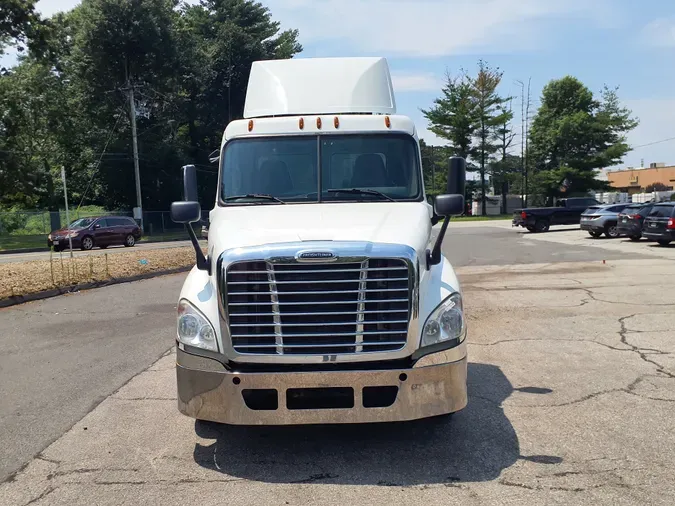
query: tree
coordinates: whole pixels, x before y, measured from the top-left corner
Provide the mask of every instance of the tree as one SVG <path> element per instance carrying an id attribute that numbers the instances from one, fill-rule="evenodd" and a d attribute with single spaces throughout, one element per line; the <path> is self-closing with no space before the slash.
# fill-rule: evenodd
<path id="1" fill-rule="evenodd" d="M 477 128 L 475 106 L 471 81 L 465 73 L 455 78 L 449 72 L 446 77 L 446 83 L 442 90 L 442 97 L 436 99 L 430 109 L 421 111 L 430 124 L 430 131 L 439 137 L 447 140 L 450 144 L 449 150 L 452 155 L 468 159 L 472 148 L 473 137 Z"/>
<path id="2" fill-rule="evenodd" d="M 429 145 L 422 139 L 420 139 L 420 145 L 424 182 L 426 195 L 433 197 L 445 193 L 447 182 L 448 159 L 451 155 L 450 150 L 447 146 L 437 146 Z"/>
<path id="3" fill-rule="evenodd" d="M 480 59 L 478 66 L 478 75 L 470 81 L 477 128 L 475 134 L 477 142 L 471 153 L 478 162 L 481 181 L 481 198 L 482 214 L 486 215 L 486 170 L 491 156 L 500 150 L 500 145 L 498 141 L 505 142 L 504 138 L 500 139 L 500 129 L 509 124 L 513 116 L 512 110 L 506 108 L 505 104 L 511 98 L 503 98 L 496 92 L 501 81 L 503 73 L 498 69 L 493 69 Z M 508 136 L 507 132 L 502 134 Z"/>
<path id="4" fill-rule="evenodd" d="M 648 185 L 645 189 L 645 193 L 649 193 L 657 191 L 669 191 L 670 187 L 669 187 L 663 183 L 659 182 L 658 182 Z"/>
<path id="5" fill-rule="evenodd" d="M 500 159 L 492 163 L 491 169 L 494 188 L 495 192 L 500 191 L 502 197 L 501 202 L 501 214 L 507 214 L 507 199 L 509 186 L 513 181 L 513 177 L 520 169 L 520 157 L 512 156 L 509 151 L 515 137 L 511 122 L 513 118 L 512 105 L 510 100 L 508 109 L 502 104 L 502 109 L 501 120 L 504 122 L 498 126 L 495 131 L 499 146 L 499 153 Z"/>
<path id="6" fill-rule="evenodd" d="M 35 9 L 36 0 L 3 0 L 0 4 L 0 55 L 4 54 L 4 47 L 10 44 L 15 44 L 18 51 L 22 53 L 25 49 L 25 43 L 29 41 L 35 53 L 41 53 L 46 49 L 49 30 L 49 24 L 41 18 Z"/>
<path id="7" fill-rule="evenodd" d="M 49 19 L 49 59 L 40 60 L 32 53 L 19 59 L 19 65 L 0 78 L 0 205 L 49 206 L 58 205 L 61 164 L 66 168 L 70 196 L 74 205 L 84 202 L 114 208 L 129 208 L 136 203 L 130 125 L 129 88 L 133 88 L 136 108 L 142 196 L 144 209 L 166 209 L 171 201 L 180 198 L 180 166 L 195 163 L 200 173 L 200 197 L 213 199 L 218 169 L 209 163 L 209 153 L 219 148 L 223 130 L 229 121 L 242 116 L 251 62 L 261 59 L 290 58 L 301 50 L 296 29 L 282 31 L 268 9 L 255 0 L 205 0 L 195 6 L 172 0 L 84 0 L 76 9 Z"/>
<path id="8" fill-rule="evenodd" d="M 549 198 L 562 195 L 583 194 L 592 189 L 600 190 L 606 188 L 606 183 L 595 178 L 599 169 L 618 164 L 629 150 L 625 135 L 639 124 L 633 119 L 629 110 L 621 106 L 615 90 L 606 87 L 601 93 L 601 101 L 596 100 L 591 91 L 575 78 L 570 76 L 548 83 L 542 93 L 541 106 L 535 115 L 530 133 L 530 151 L 528 155 L 533 161 L 533 186 L 544 196 Z"/>

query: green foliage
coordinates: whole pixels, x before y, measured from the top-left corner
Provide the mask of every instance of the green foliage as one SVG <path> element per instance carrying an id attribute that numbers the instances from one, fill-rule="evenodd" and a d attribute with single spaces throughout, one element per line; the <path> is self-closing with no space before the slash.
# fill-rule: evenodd
<path id="1" fill-rule="evenodd" d="M 0 55 L 3 55 L 3 48 L 9 44 L 14 44 L 19 52 L 23 52 L 25 49 L 24 44 L 29 40 L 35 52 L 36 51 L 43 52 L 46 46 L 49 30 L 49 24 L 42 19 L 35 9 L 36 0 L 3 0 L 0 4 Z"/>
<path id="2" fill-rule="evenodd" d="M 19 212 L 18 208 L 4 208 L 0 207 L 0 234 L 4 235 L 9 234 L 25 226 L 27 217 L 27 215 Z"/>
<path id="3" fill-rule="evenodd" d="M 201 200 L 212 200 L 215 193 L 217 170 L 208 160 L 209 153 L 219 148 L 223 130 L 230 120 L 241 118 L 252 61 L 262 59 L 290 58 L 300 51 L 297 30 L 282 31 L 267 8 L 252 0 L 206 0 L 196 5 L 169 0 L 84 0 L 76 9 L 50 18 L 49 59 L 38 59 L 34 54 L 22 58 L 19 65 L 0 77 L 0 186 L 0 204 L 57 209 L 63 199 L 59 167 L 65 166 L 72 206 L 91 203 L 111 208 L 135 206 L 135 194 L 128 91 L 133 87 L 136 108 L 142 197 L 144 209 L 167 209 L 171 201 L 180 198 L 180 166 L 193 163 L 198 167 Z"/>
<path id="4" fill-rule="evenodd" d="M 572 192 L 582 193 L 592 189 L 602 189 L 605 185 L 595 179 L 595 170 L 618 164 L 630 149 L 626 142 L 625 134 L 637 126 L 638 122 L 632 118 L 629 110 L 621 106 L 615 90 L 605 88 L 601 94 L 601 100 L 596 100 L 591 91 L 575 78 L 569 76 L 546 84 L 542 94 L 541 106 L 532 122 L 529 158 L 533 160 L 533 189 L 548 197 L 558 196 Z"/>
<path id="5" fill-rule="evenodd" d="M 430 131 L 442 138 L 450 142 L 450 152 L 454 155 L 468 159 L 471 152 L 472 142 L 476 129 L 475 104 L 473 98 L 472 84 L 470 79 L 465 73 L 458 77 L 454 77 L 448 73 L 446 77 L 446 84 L 442 90 L 442 97 L 436 99 L 432 108 L 422 111 L 425 117 L 430 122 Z"/>
<path id="6" fill-rule="evenodd" d="M 669 187 L 663 183 L 659 182 L 658 182 L 648 185 L 645 189 L 645 193 L 650 193 L 656 191 L 668 191 Z"/>
<path id="7" fill-rule="evenodd" d="M 480 174 L 480 197 L 485 215 L 486 175 L 490 163 L 506 141 L 505 153 L 512 138 L 509 125 L 513 117 L 512 111 L 504 105 L 511 99 L 501 97 L 497 90 L 501 82 L 503 72 L 498 69 L 494 69 L 479 59 L 477 76 L 473 77 L 464 72 L 456 78 L 448 74 L 446 84 L 442 90 L 442 96 L 435 100 L 432 108 L 422 111 L 425 117 L 430 123 L 430 130 L 440 137 L 450 142 L 449 153 L 468 159 L 468 170 L 477 170 Z M 502 154 L 498 159 L 502 160 L 506 155 Z"/>

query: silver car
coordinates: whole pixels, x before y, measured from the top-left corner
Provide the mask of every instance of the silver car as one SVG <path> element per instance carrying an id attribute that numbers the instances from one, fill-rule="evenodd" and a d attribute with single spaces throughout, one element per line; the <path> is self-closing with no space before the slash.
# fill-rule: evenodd
<path id="1" fill-rule="evenodd" d="M 593 238 L 599 238 L 603 233 L 609 238 L 616 238 L 620 235 L 617 227 L 618 219 L 618 214 L 627 207 L 629 203 L 613 204 L 592 206 L 582 213 L 580 221 L 580 228 L 587 231 Z"/>

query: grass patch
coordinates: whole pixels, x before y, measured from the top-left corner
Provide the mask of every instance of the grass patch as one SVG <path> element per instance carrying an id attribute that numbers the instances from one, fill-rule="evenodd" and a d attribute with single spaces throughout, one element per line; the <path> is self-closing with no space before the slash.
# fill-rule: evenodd
<path id="1" fill-rule="evenodd" d="M 27 249 L 40 248 L 47 250 L 47 235 L 11 235 L 9 236 L 0 236 L 0 251 L 7 250 Z"/>
<path id="2" fill-rule="evenodd" d="M 31 294 L 56 288 L 65 288 L 79 284 L 112 280 L 148 273 L 193 266 L 195 262 L 193 247 L 180 247 L 154 250 L 133 250 L 110 254 L 92 254 L 70 258 L 67 252 L 51 254 L 51 260 L 43 260 L 0 264 L 0 299 Z"/>

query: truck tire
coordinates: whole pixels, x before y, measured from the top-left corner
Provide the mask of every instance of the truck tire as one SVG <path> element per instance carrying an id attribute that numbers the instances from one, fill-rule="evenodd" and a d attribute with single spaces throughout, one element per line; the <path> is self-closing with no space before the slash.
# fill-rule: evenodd
<path id="1" fill-rule="evenodd" d="M 541 233 L 549 231 L 550 225 L 549 221 L 544 219 L 540 219 L 535 222 L 535 226 L 534 226 L 536 234 L 537 233 Z"/>
<path id="2" fill-rule="evenodd" d="M 659 240 L 657 241 L 660 246 L 667 246 L 672 242 L 669 240 Z"/>
<path id="3" fill-rule="evenodd" d="M 641 235 L 632 235 L 634 236 L 630 236 L 630 240 L 636 242 L 641 240 Z"/>
<path id="4" fill-rule="evenodd" d="M 592 231 L 588 231 L 589 235 L 594 238 L 598 238 L 601 236 L 603 232 Z"/>
<path id="5" fill-rule="evenodd" d="M 605 227 L 605 233 L 606 237 L 611 238 L 617 238 L 620 236 L 618 231 L 617 224 L 615 223 L 608 223 Z"/>
<path id="6" fill-rule="evenodd" d="M 530 232 L 532 233 L 535 232 L 535 228 L 532 226 L 527 226 L 526 229 Z"/>

